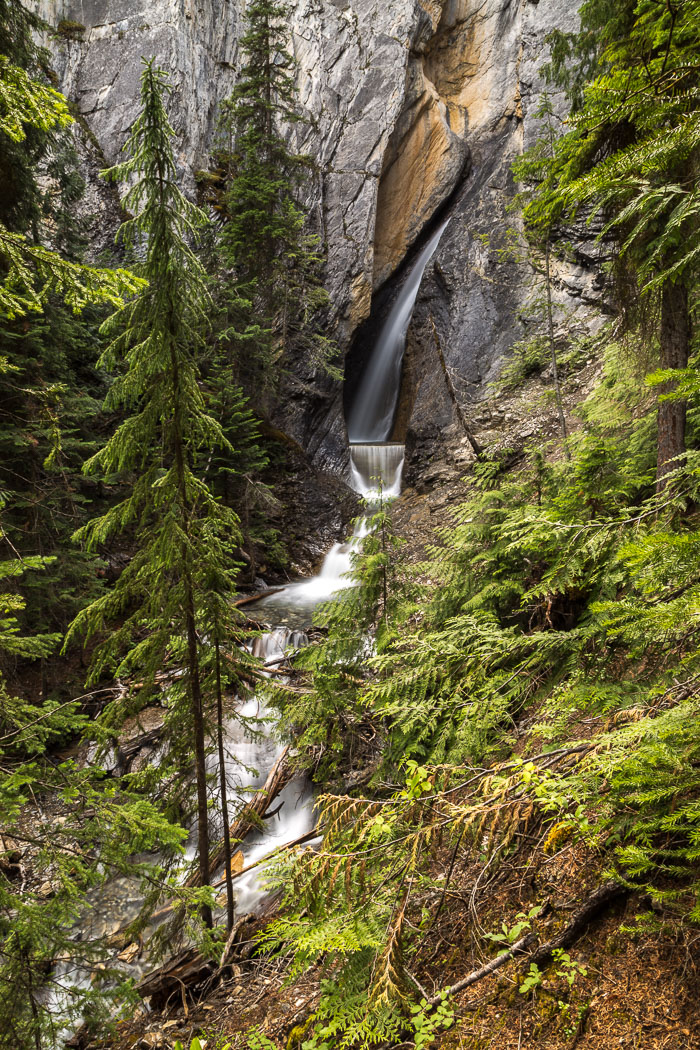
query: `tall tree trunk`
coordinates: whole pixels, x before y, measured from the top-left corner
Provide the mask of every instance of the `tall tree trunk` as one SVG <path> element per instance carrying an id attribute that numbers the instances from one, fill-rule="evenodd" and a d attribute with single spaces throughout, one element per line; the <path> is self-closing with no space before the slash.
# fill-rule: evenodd
<path id="1" fill-rule="evenodd" d="M 188 654 L 188 662 L 194 731 L 195 769 L 197 796 L 197 808 L 198 826 L 197 831 L 200 884 L 205 887 L 210 884 L 208 808 L 207 789 L 205 732 L 203 702 L 199 669 L 194 602 L 191 580 L 186 569 L 185 583 L 186 597 L 186 615 Z M 204 925 L 211 928 L 213 924 L 211 906 L 202 904 L 201 917 Z"/>
<path id="2" fill-rule="evenodd" d="M 206 760 L 205 719 L 200 674 L 194 591 L 189 553 L 184 544 L 189 544 L 191 525 L 191 506 L 187 491 L 184 436 L 181 418 L 182 404 L 178 361 L 173 337 L 170 346 L 171 371 L 173 392 L 173 411 L 171 445 L 175 463 L 181 515 L 180 525 L 185 538 L 181 555 L 181 569 L 184 592 L 184 608 L 188 655 L 187 664 L 190 688 L 191 710 L 194 732 L 195 770 L 197 797 L 197 829 L 200 884 L 207 887 L 210 883 L 209 837 Z M 203 904 L 200 911 L 203 924 L 211 929 L 213 923 L 211 906 Z"/>
<path id="3" fill-rule="evenodd" d="M 556 401 L 559 418 L 565 457 L 569 461 L 571 456 L 568 444 L 568 435 L 559 378 L 554 333 L 552 297 L 551 291 L 550 241 L 548 234 L 545 244 L 545 277 L 547 312 L 547 325 Z"/>
<path id="4" fill-rule="evenodd" d="M 227 898 L 227 933 L 232 931 L 234 920 L 234 897 L 231 864 L 232 856 L 231 852 L 230 831 L 228 808 L 226 771 L 223 736 L 223 702 L 221 680 L 221 663 L 220 644 L 217 636 L 215 646 L 217 705 L 217 735 L 221 804 L 221 809 L 223 824 L 224 858 Z"/>
<path id="5" fill-rule="evenodd" d="M 660 364 L 662 369 L 682 369 L 687 367 L 689 348 L 690 331 L 688 307 L 688 293 L 686 284 L 666 281 L 662 291 L 660 334 Z M 685 428 L 687 404 L 684 399 L 659 402 L 658 415 L 657 462 L 656 483 L 657 492 L 661 492 L 667 484 L 669 473 L 679 465 L 678 457 L 682 457 L 685 452 Z M 660 395 L 670 393 L 675 387 L 675 382 L 671 381 L 658 387 Z"/>

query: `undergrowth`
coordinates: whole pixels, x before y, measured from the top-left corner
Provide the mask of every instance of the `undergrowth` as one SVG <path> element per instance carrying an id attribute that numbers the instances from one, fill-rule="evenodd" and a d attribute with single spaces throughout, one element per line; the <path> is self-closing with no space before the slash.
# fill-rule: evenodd
<path id="1" fill-rule="evenodd" d="M 367 1046 L 404 1037 L 417 1043 L 416 1010 L 432 1010 L 414 973 L 421 944 L 437 919 L 456 870 L 504 875 L 527 855 L 532 868 L 567 843 L 582 848 L 592 871 L 652 896 L 675 923 L 696 923 L 700 918 L 700 549 L 696 530 L 700 485 L 700 453 L 691 450 L 661 494 L 655 492 L 654 416 L 634 358 L 621 343 L 608 344 L 601 381 L 580 410 L 581 426 L 570 440 L 570 462 L 534 448 L 517 472 L 474 471 L 462 503 L 421 566 L 408 568 L 385 507 L 357 557 L 360 586 L 320 613 L 326 635 L 299 663 L 304 687 L 275 693 L 287 723 L 315 746 L 319 767 L 327 770 L 365 725 L 381 739 L 380 763 L 364 793 L 325 794 L 318 800 L 324 838 L 319 850 L 303 849 L 278 865 L 276 876 L 285 893 L 284 909 L 263 935 L 264 946 L 290 955 L 292 976 L 315 964 L 325 973 L 321 1001 L 299 1044 L 305 1050 Z M 477 913 L 481 893 L 479 874 L 461 887 Z M 695 446 L 699 413 L 690 407 L 688 445 Z"/>

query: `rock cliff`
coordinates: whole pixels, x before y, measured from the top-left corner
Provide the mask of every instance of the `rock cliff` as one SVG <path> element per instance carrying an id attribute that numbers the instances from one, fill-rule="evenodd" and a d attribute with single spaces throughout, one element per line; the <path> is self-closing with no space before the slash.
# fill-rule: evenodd
<path id="1" fill-rule="evenodd" d="M 502 260 L 495 250 L 506 227 L 516 222 L 506 211 L 514 189 L 508 167 L 513 156 L 537 136 L 536 110 L 543 85 L 538 69 L 546 58 L 545 36 L 552 27 L 574 28 L 577 0 L 294 0 L 291 38 L 298 68 L 299 101 L 310 120 L 297 145 L 315 157 L 319 173 L 307 191 L 312 220 L 328 248 L 327 284 L 333 306 L 331 322 L 350 374 L 360 366 L 378 309 L 390 299 L 406 258 L 427 233 L 437 212 L 450 213 L 451 221 L 426 276 L 410 333 L 397 435 L 415 441 L 433 438 L 451 419 L 452 412 L 427 321 L 433 314 L 455 384 L 464 401 L 478 400 L 513 342 L 529 330 L 523 308 L 532 296 L 532 274 L 522 262 Z M 115 160 L 137 108 L 141 55 L 155 55 L 172 76 L 174 124 L 180 135 L 179 159 L 184 184 L 193 189 L 195 170 L 205 166 L 215 129 L 217 105 L 235 83 L 243 0 L 40 0 L 36 7 L 59 32 L 51 39 L 60 85 L 81 112 L 90 189 L 87 206 L 97 212 L 95 240 L 99 248 L 117 220 L 114 202 L 94 177 L 98 165 Z M 289 387 L 283 424 L 321 465 L 341 465 L 345 440 L 340 386 L 306 373 L 302 362 Z M 584 234 L 570 262 L 557 262 L 556 295 L 562 311 L 575 314 L 585 326 L 595 325 L 600 297 L 599 260 Z"/>

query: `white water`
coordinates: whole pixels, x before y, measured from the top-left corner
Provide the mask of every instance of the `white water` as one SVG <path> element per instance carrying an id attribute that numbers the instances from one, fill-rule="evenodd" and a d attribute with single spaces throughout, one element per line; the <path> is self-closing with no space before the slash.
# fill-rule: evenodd
<path id="1" fill-rule="evenodd" d="M 304 624 L 310 624 L 314 608 L 321 603 L 330 599 L 336 593 L 353 585 L 351 572 L 352 566 L 352 556 L 367 533 L 366 519 L 359 518 L 349 539 L 341 543 L 335 543 L 326 554 L 318 574 L 314 577 L 291 584 L 277 592 L 262 599 L 259 604 L 264 610 L 275 609 L 275 615 Z"/>
<path id="2" fill-rule="evenodd" d="M 398 395 L 406 332 L 425 269 L 438 244 L 446 223 L 437 230 L 418 257 L 383 328 L 357 396 L 348 427 L 350 438 L 350 484 L 369 504 L 399 496 L 404 458 L 403 445 L 388 442 Z M 310 784 L 302 775 L 285 786 L 272 807 L 278 811 L 244 841 L 241 848 L 245 870 L 234 878 L 237 916 L 258 910 L 266 897 L 265 863 L 257 864 L 280 847 L 310 833 L 314 826 L 314 799 Z M 262 785 L 281 752 L 282 745 L 266 727 L 271 719 L 259 697 L 246 700 L 226 723 L 226 768 L 231 816 L 245 804 L 251 792 Z M 367 520 L 361 517 L 348 541 L 331 546 L 317 576 L 293 584 L 260 601 L 259 606 L 273 611 L 278 622 L 293 619 L 296 626 L 310 623 L 314 607 L 352 584 L 352 557 L 368 530 Z M 138 880 L 127 877 L 112 880 L 92 893 L 80 925 L 76 930 L 76 940 L 89 940 L 116 932 L 122 924 L 135 916 L 142 902 Z M 91 980 L 90 969 L 76 959 L 57 962 L 45 1000 L 60 1031 L 59 1042 L 74 1026 L 69 1020 L 71 989 L 86 988 Z M 281 668 L 288 652 L 308 643 L 305 633 L 279 625 L 257 638 L 251 650 L 267 668 Z M 146 953 L 140 958 L 122 964 L 127 974 L 138 976 L 149 966 Z M 223 914 L 224 902 L 220 895 L 217 919 Z M 194 835 L 187 853 L 193 855 Z"/>
<path id="3" fill-rule="evenodd" d="M 424 272 L 438 245 L 447 224 L 446 220 L 430 238 L 413 265 L 381 330 L 376 344 L 357 391 L 347 423 L 350 443 L 385 443 L 391 434 L 400 385 L 401 371 L 406 335 Z"/>
<path id="4" fill-rule="evenodd" d="M 226 764 L 227 782 L 235 784 L 231 808 L 245 804 L 251 792 L 263 785 L 270 770 L 284 749 L 284 745 L 264 727 L 271 721 L 271 715 L 258 697 L 251 697 L 226 724 Z M 261 828 L 248 835 L 240 848 L 244 858 L 244 867 L 248 868 L 273 852 L 279 847 L 304 835 L 313 829 L 315 822 L 313 812 L 314 801 L 312 789 L 304 775 L 294 778 L 282 791 L 272 805 L 275 815 L 265 820 Z M 309 643 L 304 632 L 278 626 L 256 638 L 252 648 L 253 655 L 262 660 L 264 667 L 279 667 L 285 655 Z M 265 865 L 261 865 L 233 878 L 237 915 L 255 911 L 266 897 L 265 880 Z M 258 732 L 250 732 L 258 719 Z"/>
<path id="5" fill-rule="evenodd" d="M 381 498 L 390 500 L 399 496 L 401 488 L 401 480 L 404 462 L 404 445 L 397 443 L 384 443 L 380 444 L 350 444 L 350 486 L 369 503 L 376 503 Z"/>

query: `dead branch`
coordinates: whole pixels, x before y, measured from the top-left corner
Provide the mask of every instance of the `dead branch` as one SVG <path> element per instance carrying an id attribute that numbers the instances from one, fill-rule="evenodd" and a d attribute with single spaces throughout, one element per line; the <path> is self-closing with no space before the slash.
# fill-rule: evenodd
<path id="1" fill-rule="evenodd" d="M 590 923 L 614 901 L 627 895 L 630 890 L 612 880 L 598 887 L 586 900 L 567 926 L 556 936 L 533 950 L 525 961 L 541 966 L 547 962 L 555 951 L 570 946 L 584 933 Z M 435 995 L 428 1000 L 432 1006 L 442 999 L 468 987 L 494 972 L 516 955 L 526 952 L 536 941 L 534 934 L 528 933 L 510 948 L 480 968 Z"/>
<path id="2" fill-rule="evenodd" d="M 468 987 L 494 972 L 502 966 L 517 954 L 525 952 L 536 940 L 534 934 L 528 933 L 505 951 L 477 970 L 472 972 L 464 978 L 433 996 L 428 1001 L 430 1005 L 435 1005 L 443 998 L 454 994 Z"/>
<path id="3" fill-rule="evenodd" d="M 464 433 L 475 454 L 480 457 L 483 450 L 473 433 L 467 421 L 456 393 L 452 379 L 449 373 L 434 319 L 431 312 L 430 318 L 436 349 L 448 393 Z"/>
<path id="4" fill-rule="evenodd" d="M 572 944 L 583 934 L 590 923 L 604 910 L 617 899 L 621 899 L 629 894 L 629 890 L 618 882 L 611 880 L 601 885 L 589 896 L 581 907 L 574 915 L 570 923 L 555 937 L 538 947 L 531 957 L 531 961 L 540 967 L 548 961 L 554 951 L 566 948 Z"/>
<path id="5" fill-rule="evenodd" d="M 236 819 L 230 826 L 230 842 L 242 841 L 249 832 L 258 826 L 270 805 L 292 778 L 295 772 L 288 759 L 289 747 L 286 746 L 271 769 L 263 787 L 257 791 L 243 808 Z M 210 870 L 214 871 L 226 861 L 223 841 L 217 845 L 210 856 Z M 194 870 L 185 882 L 185 886 L 192 887 L 200 885 L 199 872 Z"/>

